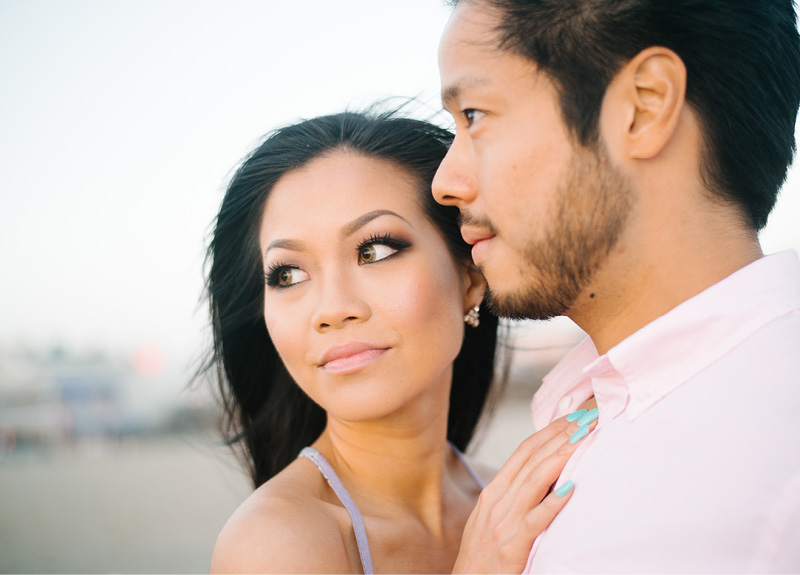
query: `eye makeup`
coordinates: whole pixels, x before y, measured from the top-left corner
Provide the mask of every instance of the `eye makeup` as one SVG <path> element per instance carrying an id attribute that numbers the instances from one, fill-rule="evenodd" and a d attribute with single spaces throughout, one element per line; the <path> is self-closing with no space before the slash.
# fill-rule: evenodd
<path id="1" fill-rule="evenodd" d="M 300 283 L 307 280 L 302 279 L 302 274 L 309 275 L 298 267 L 293 265 L 281 263 L 269 264 L 264 276 L 266 286 L 282 289 Z M 297 278 L 293 276 L 301 276 Z"/>
<path id="2" fill-rule="evenodd" d="M 386 232 L 381 234 L 373 234 L 361 241 L 356 249 L 359 258 L 359 262 L 363 264 L 370 264 L 385 260 L 398 254 L 412 245 L 409 241 L 393 235 L 390 233 Z M 377 259 L 370 259 L 377 257 L 377 252 L 373 247 L 377 245 L 383 245 L 395 251 Z"/>
<path id="3" fill-rule="evenodd" d="M 367 265 L 386 260 L 398 254 L 412 245 L 409 241 L 387 232 L 371 234 L 358 243 L 356 250 L 358 265 Z M 264 275 L 265 284 L 270 287 L 280 289 L 291 287 L 302 283 L 308 279 L 308 274 L 296 265 L 280 261 L 268 265 Z M 375 249 L 380 246 L 390 249 L 392 253 L 386 253 L 386 249 Z"/>

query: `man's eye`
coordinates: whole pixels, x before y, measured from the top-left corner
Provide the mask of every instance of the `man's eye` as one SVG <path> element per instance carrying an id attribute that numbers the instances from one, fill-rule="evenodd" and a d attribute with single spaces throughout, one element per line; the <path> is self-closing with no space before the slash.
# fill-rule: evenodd
<path id="1" fill-rule="evenodd" d="M 384 244 L 375 243 L 371 243 L 360 248 L 359 253 L 359 263 L 373 263 L 384 259 L 398 252 L 398 249 L 389 246 Z"/>
<path id="2" fill-rule="evenodd" d="M 466 109 L 462 111 L 462 114 L 469 128 L 478 120 L 483 116 L 483 112 L 475 109 Z"/>

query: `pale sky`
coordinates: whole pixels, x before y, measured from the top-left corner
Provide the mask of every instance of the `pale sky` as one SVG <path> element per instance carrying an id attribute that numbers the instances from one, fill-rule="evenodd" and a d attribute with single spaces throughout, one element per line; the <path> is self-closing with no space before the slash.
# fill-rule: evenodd
<path id="1" fill-rule="evenodd" d="M 0 0 L 0 260 L 2 267 L 0 310 L 0 346 L 63 344 L 73 348 L 132 349 L 145 343 L 161 347 L 181 364 L 199 352 L 206 310 L 197 310 L 205 235 L 218 207 L 230 171 L 266 132 L 281 124 L 394 95 L 420 96 L 438 108 L 437 43 L 450 11 L 437 0 L 307 0 L 158 0 Z M 766 252 L 800 248 L 800 170 L 795 168 L 761 240 Z"/>

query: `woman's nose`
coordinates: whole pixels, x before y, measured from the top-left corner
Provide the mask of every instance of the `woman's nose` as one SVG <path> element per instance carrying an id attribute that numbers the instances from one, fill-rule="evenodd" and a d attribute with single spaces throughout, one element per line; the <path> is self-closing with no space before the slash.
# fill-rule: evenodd
<path id="1" fill-rule="evenodd" d="M 371 315 L 370 307 L 361 294 L 358 281 L 341 273 L 332 273 L 318 283 L 319 298 L 315 312 L 312 318 L 314 329 L 320 332 L 341 328 L 350 322 L 366 321 Z"/>

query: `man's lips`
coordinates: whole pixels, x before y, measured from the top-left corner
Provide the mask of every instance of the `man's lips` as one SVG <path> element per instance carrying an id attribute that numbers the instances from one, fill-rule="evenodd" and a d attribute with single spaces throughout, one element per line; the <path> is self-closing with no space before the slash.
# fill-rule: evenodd
<path id="1" fill-rule="evenodd" d="M 319 362 L 319 367 L 324 371 L 337 374 L 350 373 L 357 371 L 383 355 L 389 349 L 378 345 L 362 342 L 351 342 L 346 344 L 334 346 L 328 349 Z"/>
<path id="2" fill-rule="evenodd" d="M 482 229 L 468 226 L 463 226 L 461 229 L 462 236 L 465 242 L 473 246 L 471 253 L 473 261 L 477 266 L 483 257 L 483 253 L 488 249 L 490 242 L 495 236 L 493 233 Z"/>
<path id="3" fill-rule="evenodd" d="M 471 245 L 475 245 L 477 243 L 494 237 L 494 234 L 486 230 L 466 225 L 461 228 L 462 236 L 465 242 Z"/>

